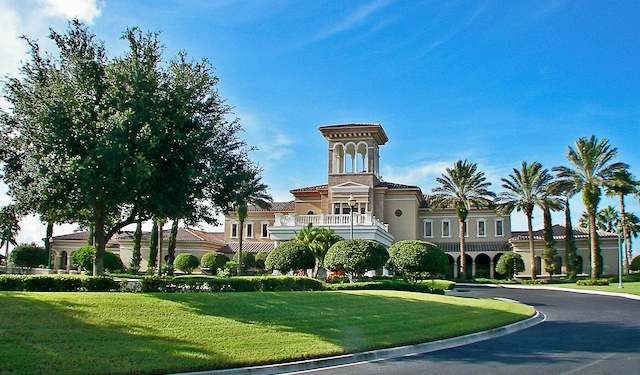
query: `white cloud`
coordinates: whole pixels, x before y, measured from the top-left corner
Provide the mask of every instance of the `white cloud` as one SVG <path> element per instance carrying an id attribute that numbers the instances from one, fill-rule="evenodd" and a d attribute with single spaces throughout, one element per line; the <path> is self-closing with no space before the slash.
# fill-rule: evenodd
<path id="1" fill-rule="evenodd" d="M 423 162 L 416 165 L 405 165 L 401 167 L 385 166 L 382 171 L 382 176 L 384 181 L 411 185 L 416 185 L 424 189 L 428 186 L 435 186 L 435 178 L 439 176 L 446 171 L 446 168 L 453 166 L 453 161 L 438 161 L 429 163 Z"/>
<path id="2" fill-rule="evenodd" d="M 368 18 L 378 10 L 384 7 L 390 3 L 390 1 L 376 1 L 362 6 L 338 23 L 324 29 L 315 37 L 313 41 L 318 41 L 360 26 L 366 22 Z M 379 28 L 380 24 L 374 27 Z"/>
<path id="3" fill-rule="evenodd" d="M 71 19 L 76 18 L 89 24 L 92 24 L 94 19 L 100 16 L 104 4 L 102 1 L 92 0 L 37 0 L 37 2 L 41 7 L 40 11 L 46 16 L 53 17 L 62 17 L 66 19 Z"/>

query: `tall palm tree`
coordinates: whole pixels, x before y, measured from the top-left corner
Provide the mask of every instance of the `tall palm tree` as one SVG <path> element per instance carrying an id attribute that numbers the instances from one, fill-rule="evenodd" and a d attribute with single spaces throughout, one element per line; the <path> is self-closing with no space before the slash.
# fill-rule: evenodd
<path id="1" fill-rule="evenodd" d="M 553 178 L 547 169 L 543 169 L 542 165 L 538 162 L 534 162 L 530 165 L 523 161 L 520 170 L 514 168 L 512 173 L 506 178 L 502 178 L 502 187 L 507 190 L 498 194 L 498 203 L 500 212 L 511 213 L 514 209 L 523 212 L 527 219 L 527 223 L 530 253 L 531 271 L 531 278 L 536 279 L 537 272 L 535 258 L 535 250 L 533 238 L 532 215 L 534 207 L 539 206 L 543 206 L 543 202 L 548 196 L 548 185 L 552 182 Z"/>
<path id="2" fill-rule="evenodd" d="M 14 206 L 9 205 L 4 207 L 0 211 L 0 248 L 5 247 L 5 273 L 8 273 L 8 250 L 10 244 L 16 246 L 17 244 L 16 238 L 19 230 L 20 230 L 18 218 Z"/>
<path id="3" fill-rule="evenodd" d="M 632 238 L 637 238 L 640 233 L 640 219 L 633 213 L 626 213 L 625 227 L 624 230 L 627 236 L 626 240 L 627 240 L 629 246 L 628 246 L 627 250 L 628 258 L 631 259 L 633 258 L 632 242 Z M 627 273 L 631 270 L 627 267 Z"/>
<path id="4" fill-rule="evenodd" d="M 447 168 L 445 173 L 440 177 L 435 179 L 441 186 L 431 189 L 435 193 L 434 200 L 434 208 L 455 208 L 457 217 L 459 221 L 460 235 L 460 263 L 461 271 L 460 273 L 462 281 L 466 279 L 466 258 L 465 245 L 466 221 L 469 211 L 473 207 L 480 208 L 491 207 L 496 194 L 486 189 L 492 184 L 486 181 L 484 173 L 477 170 L 477 163 L 469 163 L 466 159 L 455 162 L 452 168 Z"/>
<path id="5" fill-rule="evenodd" d="M 267 185 L 261 182 L 261 178 L 259 174 L 261 170 L 252 166 L 247 166 L 239 180 L 235 181 L 235 188 L 233 194 L 233 205 L 232 209 L 235 210 L 239 226 L 238 261 L 237 270 L 238 274 L 242 274 L 242 251 L 244 231 L 244 223 L 248 215 L 248 206 L 253 205 L 263 209 L 269 209 L 273 200 L 271 196 L 267 193 Z"/>
<path id="6" fill-rule="evenodd" d="M 627 242 L 628 234 L 627 236 L 626 216 L 624 198 L 627 195 L 638 193 L 638 183 L 628 169 L 624 169 L 615 172 L 605 183 L 605 194 L 610 197 L 617 196 L 619 197 L 620 205 L 620 214 L 622 231 L 624 242 L 624 246 L 626 250 L 625 255 L 625 267 L 627 274 L 630 270 L 630 265 L 631 253 L 629 249 L 629 242 Z"/>
<path id="7" fill-rule="evenodd" d="M 578 182 L 582 195 L 582 200 L 589 217 L 589 230 L 591 261 L 591 279 L 599 278 L 601 268 L 601 262 L 598 252 L 596 222 L 596 215 L 601 195 L 601 188 L 617 171 L 628 169 L 628 165 L 618 162 L 612 162 L 617 155 L 617 149 L 610 146 L 607 140 L 598 140 L 593 134 L 590 138 L 582 137 L 574 142 L 574 147 L 569 146 L 566 156 L 573 168 L 563 166 L 554 168 L 560 178 L 568 178 Z"/>
<path id="8" fill-rule="evenodd" d="M 577 189 L 576 182 L 569 179 L 557 179 L 551 184 L 555 185 L 554 188 L 563 199 L 563 203 L 565 218 L 565 252 L 567 275 L 570 279 L 574 279 L 578 271 L 579 267 L 577 255 L 577 248 L 575 244 L 575 240 L 571 218 L 570 207 L 570 199 L 578 192 Z"/>
<path id="9" fill-rule="evenodd" d="M 598 211 L 596 217 L 596 224 L 598 229 L 611 233 L 618 233 L 617 228 L 617 224 L 620 219 L 620 215 L 617 210 L 612 206 L 610 205 Z"/>

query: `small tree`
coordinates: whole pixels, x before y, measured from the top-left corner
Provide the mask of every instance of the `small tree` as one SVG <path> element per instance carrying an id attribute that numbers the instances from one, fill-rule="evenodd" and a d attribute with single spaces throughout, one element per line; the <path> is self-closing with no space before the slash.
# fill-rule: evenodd
<path id="1" fill-rule="evenodd" d="M 640 255 L 637 255 L 639 256 L 634 257 L 631 263 L 630 268 L 633 271 L 640 271 Z"/>
<path id="2" fill-rule="evenodd" d="M 142 234 L 141 225 L 140 219 L 137 223 L 135 232 L 134 233 L 134 240 L 132 256 L 130 264 L 130 271 L 136 273 L 139 271 L 141 262 L 141 238 Z"/>
<path id="3" fill-rule="evenodd" d="M 254 267 L 255 265 L 255 256 L 251 253 L 245 251 L 245 252 L 242 253 L 242 262 L 238 262 L 238 256 L 239 252 L 235 253 L 233 258 L 232 260 L 237 263 L 243 265 L 241 266 L 242 270 L 242 273 L 244 273 L 250 268 Z"/>
<path id="4" fill-rule="evenodd" d="M 315 263 L 315 258 L 313 252 L 305 245 L 297 241 L 288 241 L 281 244 L 269 253 L 265 261 L 265 267 L 269 270 L 277 270 L 284 274 L 293 271 L 312 268 Z"/>
<path id="5" fill-rule="evenodd" d="M 198 258 L 194 255 L 186 253 L 178 254 L 173 263 L 176 268 L 190 275 L 194 269 L 200 265 Z"/>
<path id="6" fill-rule="evenodd" d="M 255 257 L 255 267 L 258 269 L 262 271 L 266 269 L 265 262 L 270 252 L 259 252 Z"/>
<path id="7" fill-rule="evenodd" d="M 525 266 L 521 256 L 516 253 L 510 252 L 502 255 L 498 261 L 496 267 L 496 271 L 501 274 L 505 275 L 506 279 L 513 279 L 515 274 L 521 272 L 525 270 Z"/>
<path id="8" fill-rule="evenodd" d="M 9 255 L 9 262 L 18 267 L 27 267 L 32 268 L 47 264 L 48 260 L 48 256 L 45 249 L 32 243 L 33 244 L 22 244 L 14 248 Z"/>
<path id="9" fill-rule="evenodd" d="M 389 262 L 402 276 L 404 280 L 414 282 L 423 277 L 429 277 L 434 278 L 446 274 L 449 270 L 449 262 L 445 253 L 435 245 L 424 241 L 409 240 L 405 241 L 400 241 L 392 245 L 389 249 L 390 258 Z"/>
<path id="10" fill-rule="evenodd" d="M 329 249 L 325 257 L 324 265 L 327 269 L 345 272 L 353 283 L 353 276 L 362 277 L 365 272 L 383 267 L 389 258 L 389 253 L 383 246 L 376 242 L 357 239 L 352 240 L 345 240 L 337 242 Z"/>
<path id="11" fill-rule="evenodd" d="M 218 269 L 223 269 L 225 265 L 229 260 L 225 255 L 219 252 L 215 252 L 211 253 L 208 253 L 203 256 L 200 262 L 201 268 L 208 268 L 210 273 L 215 274 Z"/>

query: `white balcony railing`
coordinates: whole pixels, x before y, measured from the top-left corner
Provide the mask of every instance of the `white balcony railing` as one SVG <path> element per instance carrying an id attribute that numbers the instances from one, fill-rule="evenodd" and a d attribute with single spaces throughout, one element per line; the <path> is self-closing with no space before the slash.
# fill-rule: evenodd
<path id="1" fill-rule="evenodd" d="M 274 226 L 277 227 L 281 226 L 296 227 L 304 227 L 310 224 L 317 227 L 326 227 L 349 226 L 351 225 L 351 214 L 333 214 L 311 215 L 300 215 L 292 214 L 284 215 L 276 212 Z M 383 223 L 370 213 L 366 213 L 362 214 L 353 214 L 353 223 L 354 227 L 361 226 L 376 226 L 381 228 L 388 232 L 388 224 Z"/>

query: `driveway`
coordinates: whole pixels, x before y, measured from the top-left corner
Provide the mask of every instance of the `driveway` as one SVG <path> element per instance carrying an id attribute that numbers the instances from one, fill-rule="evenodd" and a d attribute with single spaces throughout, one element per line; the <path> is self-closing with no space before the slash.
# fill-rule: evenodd
<path id="1" fill-rule="evenodd" d="M 497 288 L 482 286 L 460 286 L 448 295 L 464 297 L 499 298 L 514 300 L 534 307 L 546 315 L 547 319 L 544 323 L 509 335 L 461 347 L 439 351 L 417 356 L 377 361 L 344 366 L 339 368 L 307 371 L 303 373 L 324 374 L 466 374 L 478 375 L 515 374 L 640 374 L 640 301 L 616 297 L 590 295 L 559 291 Z"/>

